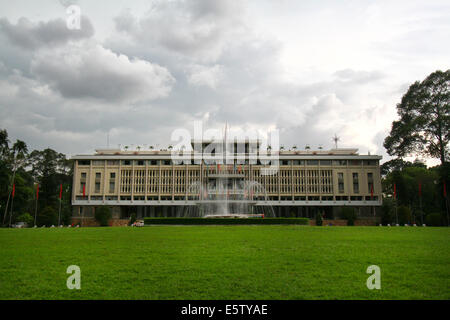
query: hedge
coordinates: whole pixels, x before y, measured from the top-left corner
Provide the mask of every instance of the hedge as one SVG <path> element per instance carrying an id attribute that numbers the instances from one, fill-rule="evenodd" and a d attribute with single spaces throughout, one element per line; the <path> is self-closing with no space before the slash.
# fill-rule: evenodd
<path id="1" fill-rule="evenodd" d="M 256 225 L 262 224 L 267 225 L 284 224 L 309 225 L 309 218 L 144 218 L 145 225 L 155 225 L 159 224 L 168 225 L 245 225 Z"/>

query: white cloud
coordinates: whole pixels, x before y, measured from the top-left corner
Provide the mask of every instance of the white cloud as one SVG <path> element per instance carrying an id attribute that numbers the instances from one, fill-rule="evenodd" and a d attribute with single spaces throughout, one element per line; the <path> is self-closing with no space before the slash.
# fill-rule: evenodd
<path id="1" fill-rule="evenodd" d="M 175 80 L 167 69 L 158 65 L 139 59 L 130 59 L 125 55 L 115 53 L 108 49 L 104 49 L 101 45 L 89 42 L 71 43 L 64 47 L 51 50 L 42 50 L 36 53 L 31 64 L 31 72 L 40 80 L 49 84 L 51 88 L 68 98 L 90 98 L 121 103 L 131 103 L 144 100 L 151 100 L 167 96 Z"/>
<path id="2" fill-rule="evenodd" d="M 49 23 L 62 18 L 53 14 L 54 7 L 8 4 L 7 16 L 0 33 L 0 40 L 8 44 L 0 48 L 0 60 L 4 65 L 0 73 L 0 127 L 5 127 L 15 135 L 36 145 L 51 144 L 65 152 L 89 151 L 105 142 L 106 132 L 111 129 L 110 142 L 126 144 L 139 143 L 168 145 L 172 128 L 189 127 L 191 121 L 204 119 L 210 127 L 222 128 L 226 120 L 233 130 L 252 128 L 263 131 L 280 128 L 282 144 L 333 147 L 331 138 L 336 132 L 341 138 L 340 146 L 355 147 L 387 156 L 381 144 L 396 116 L 395 107 L 410 83 L 423 78 L 437 69 L 448 69 L 449 44 L 441 39 L 448 39 L 450 23 L 449 5 L 443 1 L 367 1 L 336 3 L 281 1 L 197 1 L 136 1 L 124 11 L 124 2 L 81 2 L 82 12 L 89 14 L 97 33 L 77 38 L 58 27 L 61 23 Z M 26 20 L 12 24 L 20 16 L 43 17 L 27 26 Z"/>
<path id="3" fill-rule="evenodd" d="M 223 66 L 217 64 L 211 67 L 199 65 L 194 65 L 189 68 L 190 71 L 188 75 L 188 82 L 193 85 L 198 86 L 206 86 L 216 90 L 218 84 L 223 76 L 224 70 Z"/>

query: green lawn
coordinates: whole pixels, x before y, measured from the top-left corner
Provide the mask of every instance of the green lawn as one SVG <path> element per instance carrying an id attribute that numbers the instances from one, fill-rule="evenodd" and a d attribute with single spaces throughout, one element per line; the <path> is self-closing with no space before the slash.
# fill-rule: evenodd
<path id="1" fill-rule="evenodd" d="M 0 299 L 450 299 L 450 228 L 380 227 L 321 227 L 299 226 L 151 226 L 141 228 L 121 227 L 65 229 L 0 229 Z M 368 290 L 366 286 L 366 267 L 374 264 L 381 268 L 381 290 Z M 81 269 L 81 290 L 68 290 L 66 286 L 66 267 L 77 264 Z"/>

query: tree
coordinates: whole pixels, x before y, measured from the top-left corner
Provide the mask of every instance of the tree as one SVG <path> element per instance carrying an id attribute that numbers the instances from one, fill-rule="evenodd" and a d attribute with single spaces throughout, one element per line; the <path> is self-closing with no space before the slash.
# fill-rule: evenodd
<path id="1" fill-rule="evenodd" d="M 340 217 L 346 220 L 347 220 L 347 225 L 349 226 L 353 226 L 356 219 L 357 219 L 357 215 L 354 209 L 355 208 L 346 207 L 342 207 L 341 210 Z"/>
<path id="2" fill-rule="evenodd" d="M 39 212 L 37 219 L 37 224 L 39 225 L 43 225 L 47 226 L 56 225 L 58 221 L 58 216 L 57 212 L 55 208 L 50 206 L 46 206 L 43 210 Z"/>
<path id="3" fill-rule="evenodd" d="M 100 207 L 95 209 L 95 219 L 99 222 L 101 226 L 108 226 L 108 222 L 112 215 L 111 216 L 111 211 L 108 207 L 104 206 Z"/>
<path id="4" fill-rule="evenodd" d="M 17 221 L 20 222 L 25 222 L 28 226 L 32 226 L 34 222 L 34 218 L 28 213 L 24 213 L 19 216 L 18 215 Z"/>
<path id="5" fill-rule="evenodd" d="M 400 225 L 406 224 L 410 224 L 411 218 L 411 210 L 406 206 L 399 206 L 398 209 L 398 221 Z"/>
<path id="6" fill-rule="evenodd" d="M 384 145 L 389 155 L 396 156 L 401 158 L 413 154 L 421 153 L 436 158 L 440 158 L 442 164 L 446 163 L 449 152 L 448 145 L 450 138 L 450 69 L 444 72 L 439 70 L 429 75 L 423 82 L 417 81 L 411 85 L 399 104 L 397 106 L 397 112 L 400 118 L 399 120 L 393 122 L 390 134 L 384 141 Z"/>
<path id="7" fill-rule="evenodd" d="M 322 214 L 321 212 L 317 212 L 315 216 L 316 224 L 316 226 L 322 226 L 323 224 L 323 219 Z"/>
<path id="8" fill-rule="evenodd" d="M 49 205 L 55 207 L 58 203 L 59 187 L 61 183 L 71 185 L 71 161 L 67 160 L 65 155 L 48 148 L 42 151 L 34 150 L 29 157 L 29 164 L 31 167 L 31 173 L 35 181 L 40 183 L 40 194 L 39 201 L 45 206 Z"/>

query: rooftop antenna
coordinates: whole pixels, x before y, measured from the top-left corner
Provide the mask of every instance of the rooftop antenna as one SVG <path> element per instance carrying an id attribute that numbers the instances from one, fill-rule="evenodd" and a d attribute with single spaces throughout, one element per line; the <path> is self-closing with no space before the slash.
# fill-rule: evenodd
<path id="1" fill-rule="evenodd" d="M 335 149 L 338 149 L 338 141 L 340 141 L 340 138 L 335 134 L 333 138 L 331 139 L 334 141 L 335 145 Z"/>
<path id="2" fill-rule="evenodd" d="M 107 136 L 107 148 L 109 148 L 109 131 L 108 129 Z"/>

